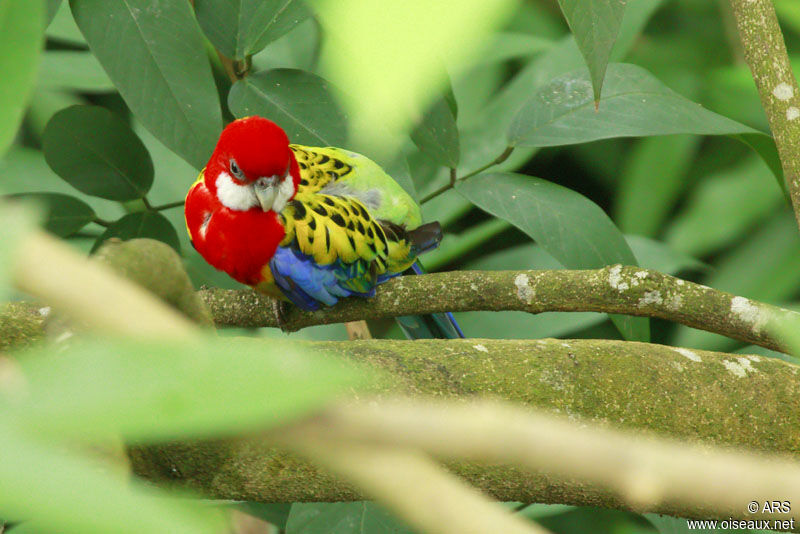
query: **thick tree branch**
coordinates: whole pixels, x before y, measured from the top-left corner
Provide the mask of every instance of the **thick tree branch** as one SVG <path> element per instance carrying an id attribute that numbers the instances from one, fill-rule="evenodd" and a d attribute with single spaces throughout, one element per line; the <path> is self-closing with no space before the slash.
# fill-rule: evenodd
<path id="1" fill-rule="evenodd" d="M 454 399 L 499 398 L 549 411 L 666 435 L 673 438 L 794 455 L 800 454 L 800 411 L 796 410 L 800 391 L 800 368 L 780 360 L 672 348 L 658 345 L 602 340 L 569 340 L 496 341 L 492 340 L 406 341 L 374 340 L 364 341 L 304 343 L 306 347 L 353 359 L 380 370 L 385 377 L 373 393 L 380 395 L 410 394 Z M 265 439 L 252 439 L 167 445 L 133 451 L 134 469 L 143 476 L 187 486 L 219 498 L 272 502 L 337 501 L 363 498 L 362 494 L 286 452 L 272 447 Z M 458 462 L 448 466 L 473 485 L 499 499 L 509 501 L 562 503 L 630 509 L 630 502 L 618 494 L 583 482 L 564 480 L 512 468 Z M 652 509 L 684 517 L 690 510 L 682 505 L 665 502 Z"/>
<path id="2" fill-rule="evenodd" d="M 555 311 L 592 311 L 662 318 L 776 350 L 782 350 L 780 342 L 770 334 L 773 321 L 786 317 L 800 318 L 798 313 L 685 281 L 651 270 L 617 265 L 598 270 L 510 271 L 461 271 L 397 278 L 379 287 L 375 297 L 367 300 L 354 298 L 345 299 L 334 307 L 315 312 L 304 312 L 292 307 L 285 319 L 285 325 L 290 332 L 312 325 L 346 322 L 366 318 L 381 318 L 449 311 L 497 311 L 512 310 L 536 313 Z M 218 326 L 260 327 L 277 326 L 269 298 L 248 290 L 205 289 L 200 292 Z"/>
<path id="3" fill-rule="evenodd" d="M 778 149 L 789 192 L 797 219 L 800 224 L 800 91 L 791 66 L 783 37 L 772 0 L 730 0 L 744 50 L 745 58 L 752 73 Z"/>

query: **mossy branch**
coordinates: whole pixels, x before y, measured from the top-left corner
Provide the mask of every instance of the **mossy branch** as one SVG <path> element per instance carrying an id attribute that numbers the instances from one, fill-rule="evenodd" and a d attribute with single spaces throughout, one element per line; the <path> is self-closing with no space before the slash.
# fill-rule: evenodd
<path id="1" fill-rule="evenodd" d="M 436 340 L 414 341 L 371 340 L 340 342 L 307 342 L 300 346 L 353 359 L 381 371 L 385 377 L 372 393 L 378 396 L 409 395 L 461 401 L 482 398 L 502 398 L 516 404 L 684 440 L 800 456 L 800 413 L 796 410 L 800 386 L 799 367 L 774 359 L 678 349 L 658 345 L 602 340 L 541 340 L 519 341 L 473 340 Z M 269 502 L 338 501 L 364 498 L 363 494 L 284 450 L 272 447 L 273 441 L 258 436 L 247 439 L 177 444 L 134 450 L 134 470 L 146 477 L 193 488 L 214 497 Z M 454 461 L 447 466 L 477 488 L 503 501 L 562 503 L 632 509 L 630 497 L 583 481 L 533 473 L 519 468 Z M 694 505 L 666 500 L 647 509 L 679 516 L 728 518 L 701 501 Z"/>
<path id="2" fill-rule="evenodd" d="M 650 270 L 617 265 L 597 270 L 506 271 L 461 271 L 402 277 L 380 286 L 375 297 L 368 300 L 353 298 L 345 299 L 335 307 L 308 313 L 292 307 L 284 318 L 281 326 L 290 331 L 314 325 L 344 322 L 367 318 L 381 318 L 449 311 L 525 311 L 530 313 L 591 311 L 661 318 L 780 351 L 781 343 L 771 335 L 771 326 L 775 320 L 790 317 L 800 319 L 799 313 L 751 300 Z M 218 326 L 259 327 L 278 327 L 269 298 L 248 290 L 205 289 L 199 292 Z"/>
<path id="3" fill-rule="evenodd" d="M 800 91 L 792 69 L 786 47 L 772 0 L 730 0 L 744 51 L 745 58 L 753 76 L 776 143 L 789 192 L 797 219 L 800 224 Z"/>

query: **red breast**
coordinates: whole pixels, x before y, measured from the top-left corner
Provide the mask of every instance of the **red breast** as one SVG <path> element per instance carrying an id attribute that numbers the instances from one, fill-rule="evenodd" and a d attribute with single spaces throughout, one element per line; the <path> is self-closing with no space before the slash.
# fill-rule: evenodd
<path id="1" fill-rule="evenodd" d="M 233 278 L 246 285 L 255 285 L 262 281 L 262 269 L 271 259 L 278 245 L 285 236 L 285 230 L 277 215 L 271 211 L 265 212 L 258 207 L 245 211 L 234 211 L 221 204 L 214 193 L 210 192 L 204 180 L 192 187 L 187 196 L 185 206 L 186 222 L 194 247 L 212 266 L 227 273 Z"/>

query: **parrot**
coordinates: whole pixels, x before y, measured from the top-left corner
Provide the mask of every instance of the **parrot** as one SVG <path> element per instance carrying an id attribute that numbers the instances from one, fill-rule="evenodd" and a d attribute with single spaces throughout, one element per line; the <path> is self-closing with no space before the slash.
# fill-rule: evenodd
<path id="1" fill-rule="evenodd" d="M 375 162 L 360 154 L 333 147 L 312 147 L 291 143 L 285 131 L 273 121 L 256 115 L 234 120 L 225 127 L 208 162 L 188 191 L 184 207 L 186 227 L 193 247 L 210 265 L 257 291 L 309 311 L 335 305 L 342 297 L 373 297 L 376 286 L 402 274 L 420 274 L 424 272 L 416 257 L 438 246 L 443 234 L 438 222 L 422 224 L 420 207 L 411 196 Z M 465 337 L 451 313 L 396 318 L 403 332 L 412 339 Z"/>

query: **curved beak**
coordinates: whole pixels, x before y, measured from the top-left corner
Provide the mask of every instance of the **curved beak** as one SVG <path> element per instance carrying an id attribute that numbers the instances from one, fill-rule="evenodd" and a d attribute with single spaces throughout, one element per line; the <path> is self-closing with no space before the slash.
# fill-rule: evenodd
<path id="1" fill-rule="evenodd" d="M 254 192 L 264 212 L 271 210 L 279 191 L 279 176 L 270 176 L 268 177 L 261 177 L 253 183 Z"/>

